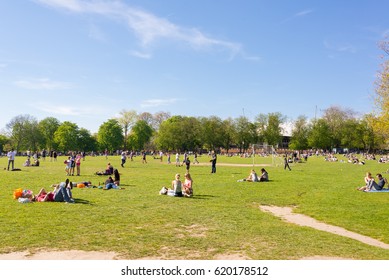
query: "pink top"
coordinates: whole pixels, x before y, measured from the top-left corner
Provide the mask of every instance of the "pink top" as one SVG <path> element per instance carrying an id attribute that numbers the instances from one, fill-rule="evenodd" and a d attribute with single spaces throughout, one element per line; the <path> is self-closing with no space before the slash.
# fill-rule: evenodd
<path id="1" fill-rule="evenodd" d="M 185 179 L 184 183 L 184 187 L 188 188 L 192 188 L 192 180 Z"/>

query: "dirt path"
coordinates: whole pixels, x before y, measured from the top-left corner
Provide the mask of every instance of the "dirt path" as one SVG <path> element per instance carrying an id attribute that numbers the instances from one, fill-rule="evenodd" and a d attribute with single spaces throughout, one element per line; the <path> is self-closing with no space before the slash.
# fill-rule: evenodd
<path id="1" fill-rule="evenodd" d="M 310 227 L 315 229 L 350 238 L 354 239 L 366 244 L 377 247 L 385 249 L 389 249 L 389 244 L 384 243 L 380 241 L 367 236 L 352 232 L 340 227 L 326 224 L 327 223 L 320 222 L 308 216 L 300 214 L 293 213 L 293 209 L 289 207 L 265 206 L 260 206 L 260 209 L 265 212 L 269 212 L 278 217 L 288 222 L 296 224 L 301 226 L 305 226 Z"/>
<path id="2" fill-rule="evenodd" d="M 15 252 L 7 254 L 0 254 L 0 260 L 114 260 L 118 259 L 116 253 L 112 252 L 103 252 L 91 251 L 87 252 L 85 251 L 72 250 L 68 251 L 45 251 L 39 252 L 32 254 L 28 251 L 20 252 Z"/>

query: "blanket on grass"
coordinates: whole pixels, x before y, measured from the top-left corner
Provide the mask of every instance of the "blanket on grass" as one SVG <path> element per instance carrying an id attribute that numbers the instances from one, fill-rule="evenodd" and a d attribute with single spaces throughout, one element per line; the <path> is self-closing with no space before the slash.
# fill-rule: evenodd
<path id="1" fill-rule="evenodd" d="M 380 193 L 384 192 L 389 193 L 389 189 L 383 189 L 381 190 L 372 190 L 368 191 L 370 190 L 366 190 L 363 192 L 374 193 Z"/>

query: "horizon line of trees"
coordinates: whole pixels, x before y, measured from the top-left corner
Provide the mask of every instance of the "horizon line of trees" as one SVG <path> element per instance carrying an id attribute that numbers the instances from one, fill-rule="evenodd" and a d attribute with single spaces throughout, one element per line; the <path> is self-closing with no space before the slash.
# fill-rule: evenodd
<path id="1" fill-rule="evenodd" d="M 217 150 L 223 149 L 228 151 L 233 147 L 245 152 L 253 144 L 265 143 L 277 147 L 281 145 L 284 134 L 283 128 L 287 118 L 280 113 L 258 114 L 253 122 L 243 116 L 232 118 L 222 119 L 216 116 L 204 117 L 172 116 L 166 112 L 152 114 L 145 112 L 138 114 L 134 111 L 121 110 L 119 117 L 108 120 L 99 126 L 98 133 L 92 134 L 88 130 L 68 121 L 61 122 L 52 116 L 39 121 L 31 115 L 19 115 L 13 118 L 6 126 L 7 132 L 0 135 L 0 148 L 4 151 L 12 149 L 19 151 L 57 150 L 62 152 L 73 151 L 85 151 L 148 150 L 178 151 Z M 333 106 L 325 110 L 322 117 L 311 121 L 305 116 L 299 116 L 293 124 L 292 133 L 288 149 L 296 150 L 345 148 L 371 151 L 385 148 L 385 138 L 380 134 L 375 132 L 372 122 L 373 115 L 366 115 L 362 118 L 357 118 L 353 110 Z"/>

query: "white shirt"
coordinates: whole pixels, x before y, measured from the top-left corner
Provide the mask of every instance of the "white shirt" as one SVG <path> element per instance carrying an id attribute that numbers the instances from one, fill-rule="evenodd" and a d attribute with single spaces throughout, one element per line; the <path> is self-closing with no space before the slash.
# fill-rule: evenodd
<path id="1" fill-rule="evenodd" d="M 15 156 L 16 152 L 14 151 L 10 151 L 7 153 L 7 158 L 8 156 L 9 160 L 14 160 L 15 158 Z"/>

